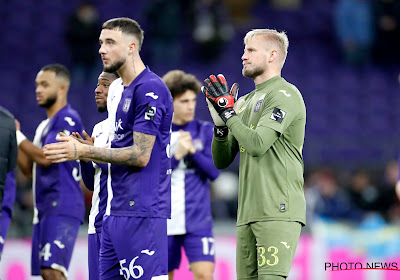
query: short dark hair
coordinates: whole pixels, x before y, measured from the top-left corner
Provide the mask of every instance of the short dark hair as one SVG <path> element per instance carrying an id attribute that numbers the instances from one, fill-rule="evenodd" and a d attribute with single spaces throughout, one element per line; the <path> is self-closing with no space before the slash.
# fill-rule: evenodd
<path id="1" fill-rule="evenodd" d="M 60 64 L 50 64 L 43 66 L 41 69 L 41 71 L 51 71 L 55 73 L 56 77 L 58 77 L 63 78 L 69 82 L 70 82 L 70 73 L 69 71 L 64 65 Z"/>
<path id="2" fill-rule="evenodd" d="M 108 20 L 102 24 L 102 29 L 108 29 L 112 30 L 117 29 L 126 34 L 135 36 L 138 40 L 139 46 L 138 50 L 140 51 L 144 38 L 144 32 L 138 22 L 132 19 L 125 17 L 121 17 L 119 18 L 115 18 Z"/>
<path id="3" fill-rule="evenodd" d="M 201 88 L 201 84 L 200 82 L 194 75 L 183 72 L 185 71 L 177 70 L 172 70 L 168 72 L 167 72 L 162 78 L 164 82 L 165 82 L 171 93 L 173 98 L 174 98 L 178 97 L 184 93 L 188 90 L 191 90 L 198 94 Z"/>
<path id="4" fill-rule="evenodd" d="M 119 78 L 120 78 L 119 74 L 115 71 L 111 72 L 107 72 L 105 71 L 103 72 L 109 73 L 115 76 L 117 80 Z"/>

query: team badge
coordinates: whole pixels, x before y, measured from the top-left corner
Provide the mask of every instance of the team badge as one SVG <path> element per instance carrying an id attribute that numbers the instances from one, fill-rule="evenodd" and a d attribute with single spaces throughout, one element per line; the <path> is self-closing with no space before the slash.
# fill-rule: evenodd
<path id="1" fill-rule="evenodd" d="M 259 99 L 261 100 L 258 100 L 256 104 L 254 109 L 254 113 L 258 112 L 259 111 L 263 101 L 263 99 Z"/>
<path id="2" fill-rule="evenodd" d="M 123 106 L 123 110 L 124 112 L 128 112 L 131 102 L 131 98 L 126 98 Z"/>
<path id="3" fill-rule="evenodd" d="M 275 107 L 270 117 L 271 120 L 274 120 L 280 123 L 282 123 L 283 120 L 286 115 L 286 112 L 276 107 Z"/>
<path id="4" fill-rule="evenodd" d="M 146 111 L 145 114 L 145 119 L 147 120 L 151 120 L 153 121 L 156 114 L 156 107 L 152 106 L 148 106 Z"/>
<path id="5" fill-rule="evenodd" d="M 193 144 L 196 149 L 197 150 L 198 150 L 202 151 L 204 148 L 203 144 L 201 140 L 202 139 L 194 139 L 193 142 Z"/>

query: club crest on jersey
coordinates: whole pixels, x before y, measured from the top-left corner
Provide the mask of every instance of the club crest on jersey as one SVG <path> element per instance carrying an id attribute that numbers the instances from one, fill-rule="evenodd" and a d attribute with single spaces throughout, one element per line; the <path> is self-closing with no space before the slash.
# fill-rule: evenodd
<path id="1" fill-rule="evenodd" d="M 123 110 L 124 112 L 128 112 L 131 102 L 131 98 L 126 98 L 123 106 Z"/>
<path id="2" fill-rule="evenodd" d="M 156 107 L 152 106 L 148 106 L 146 111 L 145 114 L 145 119 L 147 120 L 151 120 L 153 121 L 156 114 Z"/>
<path id="3" fill-rule="evenodd" d="M 204 148 L 203 144 L 201 140 L 202 139 L 194 139 L 193 142 L 193 144 L 196 149 L 197 150 L 202 151 Z"/>
<path id="4" fill-rule="evenodd" d="M 254 113 L 258 112 L 260 110 L 263 100 L 264 99 L 259 99 L 261 100 L 258 100 L 254 108 Z"/>
<path id="5" fill-rule="evenodd" d="M 286 115 L 286 112 L 276 107 L 275 107 L 270 117 L 270 119 L 276 121 L 280 123 L 282 123 L 283 120 Z"/>

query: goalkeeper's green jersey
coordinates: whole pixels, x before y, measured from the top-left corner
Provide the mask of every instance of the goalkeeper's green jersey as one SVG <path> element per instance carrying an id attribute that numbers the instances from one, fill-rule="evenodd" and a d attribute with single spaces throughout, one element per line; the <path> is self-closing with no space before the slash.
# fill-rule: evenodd
<path id="1" fill-rule="evenodd" d="M 233 117 L 228 120 L 227 124 L 230 129 L 229 135 L 224 140 L 213 138 L 213 157 L 229 157 L 232 162 L 236 154 L 240 152 L 238 211 L 237 226 L 243 225 L 251 222 L 271 220 L 296 221 L 305 224 L 305 215 L 306 207 L 303 187 L 304 183 L 304 170 L 302 154 L 305 133 L 306 111 L 303 99 L 298 89 L 280 76 L 276 76 L 261 84 L 257 85 L 255 90 L 244 96 L 245 103 L 238 111 L 238 117 Z M 245 147 L 251 147 L 253 139 L 243 138 L 246 143 L 238 143 L 232 134 L 240 135 L 246 133 L 247 128 L 238 129 L 238 125 L 242 123 L 249 128 L 255 130 L 257 138 L 268 128 L 277 131 L 279 137 L 266 152 L 259 154 L 251 154 L 247 152 Z"/>

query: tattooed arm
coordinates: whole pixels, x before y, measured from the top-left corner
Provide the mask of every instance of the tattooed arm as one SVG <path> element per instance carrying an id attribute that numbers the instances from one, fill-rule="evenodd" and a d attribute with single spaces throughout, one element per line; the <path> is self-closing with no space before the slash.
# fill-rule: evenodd
<path id="1" fill-rule="evenodd" d="M 131 165 L 140 167 L 144 167 L 148 164 L 154 144 L 156 136 L 138 132 L 133 132 L 133 139 L 134 145 L 132 146 L 121 148 L 110 148 L 112 149 L 91 146 L 83 144 L 69 136 L 56 138 L 62 142 L 46 145 L 43 150 L 47 159 L 55 163 L 81 159 L 89 160 L 99 162 L 108 162 L 114 164 L 127 165 Z"/>

